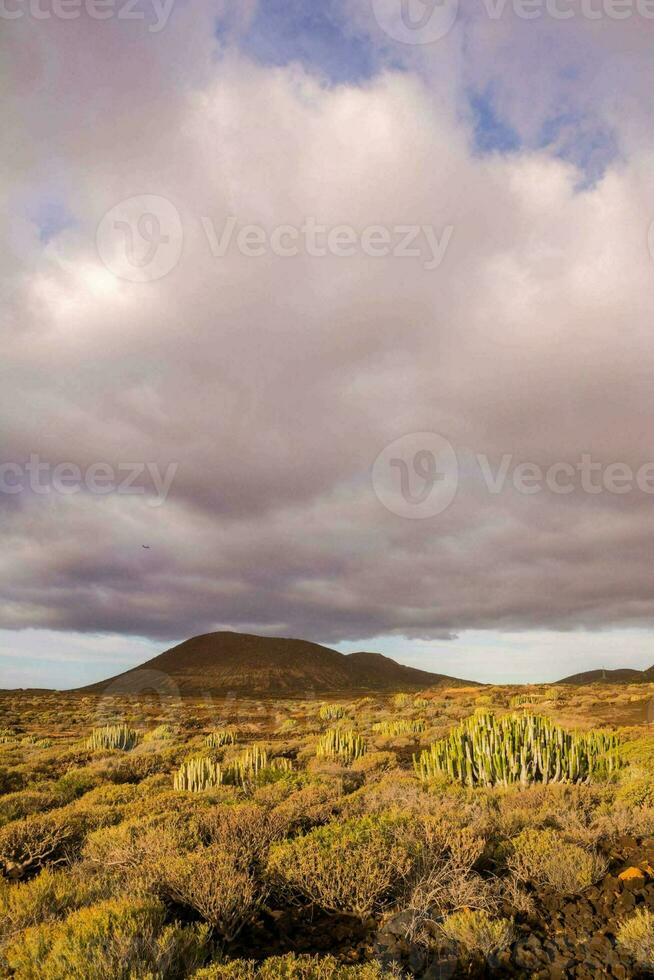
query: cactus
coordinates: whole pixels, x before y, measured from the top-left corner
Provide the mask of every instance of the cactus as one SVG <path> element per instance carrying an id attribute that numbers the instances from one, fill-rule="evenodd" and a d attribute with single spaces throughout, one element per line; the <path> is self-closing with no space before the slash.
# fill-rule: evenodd
<path id="1" fill-rule="evenodd" d="M 492 713 L 484 712 L 468 718 L 447 737 L 434 744 L 414 758 L 414 769 L 420 781 L 426 781 L 441 773 L 466 785 L 499 785 L 560 782 L 588 782 L 591 778 L 609 775 L 619 767 L 618 740 L 616 736 L 600 732 L 569 733 L 545 717 L 529 714 L 505 716 L 498 720 Z"/>
<path id="2" fill-rule="evenodd" d="M 527 693 L 520 693 L 511 697 L 509 701 L 509 707 L 513 708 L 528 704 L 533 704 L 542 700 L 542 695 L 535 693 L 531 694 Z"/>
<path id="3" fill-rule="evenodd" d="M 292 770 L 292 762 L 286 758 L 277 758 L 269 759 L 267 750 L 255 744 L 243 752 L 236 758 L 230 762 L 226 772 L 226 780 L 245 787 L 261 780 L 266 773 L 277 772 L 288 772 Z"/>
<path id="4" fill-rule="evenodd" d="M 199 756 L 189 760 L 181 765 L 174 777 L 174 789 L 183 791 L 200 792 L 221 785 L 223 781 L 223 772 L 219 764 L 206 756 Z"/>
<path id="5" fill-rule="evenodd" d="M 330 729 L 318 739 L 316 751 L 317 757 L 326 758 L 343 762 L 350 762 L 362 756 L 366 750 L 365 740 L 361 736 L 352 730 L 338 729 Z"/>
<path id="6" fill-rule="evenodd" d="M 323 721 L 335 721 L 341 719 L 345 714 L 345 709 L 343 705 L 337 704 L 332 704 L 324 703 L 319 710 L 319 718 Z"/>
<path id="7" fill-rule="evenodd" d="M 236 733 L 232 730 L 224 729 L 210 732 L 205 738 L 205 744 L 210 748 L 220 748 L 226 745 L 234 745 L 236 738 Z"/>
<path id="8" fill-rule="evenodd" d="M 425 722 L 422 720 L 400 719 L 378 722 L 373 725 L 373 732 L 383 735 L 396 737 L 421 734 L 425 729 Z"/>
<path id="9" fill-rule="evenodd" d="M 134 747 L 138 740 L 138 733 L 124 724 L 121 725 L 110 725 L 100 728 L 94 729 L 86 743 L 88 749 L 114 749 L 126 751 Z"/>

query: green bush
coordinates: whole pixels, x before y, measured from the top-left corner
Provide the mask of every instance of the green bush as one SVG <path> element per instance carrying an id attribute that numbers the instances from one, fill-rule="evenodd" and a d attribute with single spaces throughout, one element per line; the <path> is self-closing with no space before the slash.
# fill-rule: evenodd
<path id="1" fill-rule="evenodd" d="M 221 964 L 213 964 L 199 971 L 193 976 L 192 980 L 390 980 L 399 976 L 395 970 L 386 971 L 377 963 L 347 966 L 341 963 L 332 956 L 313 956 L 290 953 L 284 956 L 271 957 L 260 963 L 250 960 L 235 960 Z"/>
<path id="2" fill-rule="evenodd" d="M 633 914 L 621 922 L 616 933 L 617 947 L 632 957 L 641 968 L 648 971 L 654 971 L 654 914 L 648 909 L 639 908 Z"/>
<path id="3" fill-rule="evenodd" d="M 206 957 L 208 941 L 208 927 L 195 925 L 184 927 L 177 923 L 165 925 L 165 907 L 152 898 L 112 899 L 74 912 L 63 922 L 45 923 L 25 930 L 8 945 L 5 954 L 9 967 L 20 980 L 71 980 L 143 980 L 147 977 L 180 977 L 198 968 Z"/>
<path id="4" fill-rule="evenodd" d="M 554 830 L 525 829 L 508 843 L 507 865 L 519 880 L 539 885 L 548 885 L 564 893 L 575 893 L 592 884 L 605 874 L 608 862 L 596 852 L 586 850 L 576 845 L 568 843 Z"/>
<path id="5" fill-rule="evenodd" d="M 445 937 L 458 943 L 472 953 L 478 952 L 485 956 L 490 956 L 508 947 L 514 939 L 514 932 L 512 924 L 509 920 L 502 918 L 492 918 L 484 909 L 476 909 L 466 908 L 447 915 L 441 923 L 441 929 Z"/>
<path id="6" fill-rule="evenodd" d="M 342 911 L 365 917 L 386 905 L 397 893 L 417 856 L 419 848 L 408 817 L 378 816 L 354 819 L 317 828 L 303 836 L 274 845 L 270 850 L 269 871 L 293 890 L 331 911 Z"/>

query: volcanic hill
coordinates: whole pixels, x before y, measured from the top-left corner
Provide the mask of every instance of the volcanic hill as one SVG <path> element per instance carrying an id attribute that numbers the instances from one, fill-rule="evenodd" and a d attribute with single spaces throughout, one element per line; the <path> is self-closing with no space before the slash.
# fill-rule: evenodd
<path id="1" fill-rule="evenodd" d="M 388 693 L 423 689 L 440 685 L 457 686 L 475 683 L 405 666 L 378 653 L 360 652 L 346 655 L 324 646 L 303 640 L 279 638 L 229 632 L 216 632 L 193 637 L 166 651 L 140 666 L 80 690 L 90 693 L 144 693 L 150 690 L 192 696 L 207 694 L 223 696 L 258 697 L 272 696 L 309 698 L 315 695 L 338 694 Z"/>

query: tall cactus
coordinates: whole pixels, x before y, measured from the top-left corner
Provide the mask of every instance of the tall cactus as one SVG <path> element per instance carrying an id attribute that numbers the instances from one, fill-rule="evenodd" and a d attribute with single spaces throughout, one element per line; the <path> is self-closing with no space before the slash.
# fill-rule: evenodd
<path id="1" fill-rule="evenodd" d="M 386 736 L 391 736 L 396 737 L 401 736 L 421 734 L 425 729 L 425 724 L 424 720 L 400 719 L 377 722 L 373 726 L 373 732 Z"/>
<path id="2" fill-rule="evenodd" d="M 466 720 L 447 736 L 414 758 L 414 770 L 422 782 L 442 773 L 466 785 L 499 785 L 560 782 L 587 782 L 593 777 L 608 775 L 619 767 L 618 740 L 616 736 L 600 732 L 569 733 L 546 718 L 532 714 L 508 715 L 498 720 L 492 713 L 477 713 Z"/>
<path id="3" fill-rule="evenodd" d="M 223 772 L 219 764 L 206 756 L 200 756 L 182 763 L 174 777 L 174 790 L 198 792 L 221 785 L 223 781 Z"/>
<path id="4" fill-rule="evenodd" d="M 326 703 L 321 705 L 318 714 L 321 721 L 335 721 L 344 717 L 345 713 L 345 707 L 341 704 L 334 704 Z"/>
<path id="5" fill-rule="evenodd" d="M 363 755 L 367 749 L 364 738 L 352 730 L 338 729 L 330 729 L 318 739 L 316 754 L 319 757 L 347 763 Z"/>
<path id="6" fill-rule="evenodd" d="M 223 729 L 210 732 L 205 738 L 205 744 L 210 748 L 220 748 L 228 744 L 233 745 L 236 739 L 236 733 L 230 729 Z"/>
<path id="7" fill-rule="evenodd" d="M 114 749 L 126 751 L 134 747 L 138 740 L 138 733 L 124 724 L 121 725 L 110 725 L 100 728 L 94 729 L 86 744 L 88 749 Z"/>

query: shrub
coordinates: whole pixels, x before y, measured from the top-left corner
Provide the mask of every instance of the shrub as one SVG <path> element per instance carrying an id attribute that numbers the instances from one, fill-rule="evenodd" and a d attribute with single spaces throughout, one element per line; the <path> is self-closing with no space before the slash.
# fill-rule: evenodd
<path id="1" fill-rule="evenodd" d="M 0 827 L 14 820 L 21 819 L 35 813 L 42 813 L 55 805 L 57 800 L 51 792 L 35 790 L 24 790 L 0 796 Z"/>
<path id="2" fill-rule="evenodd" d="M 55 792 L 67 803 L 82 796 L 97 786 L 98 782 L 98 778 L 96 774 L 84 769 L 75 769 L 69 771 L 59 778 L 54 786 Z"/>
<path id="3" fill-rule="evenodd" d="M 193 976 L 192 980 L 391 980 L 399 975 L 394 969 L 385 970 L 379 963 L 345 966 L 332 956 L 297 955 L 292 952 L 283 956 L 270 957 L 261 963 L 249 960 L 235 960 L 222 964 L 213 964 L 199 971 Z"/>
<path id="4" fill-rule="evenodd" d="M 319 758 L 324 758 L 345 763 L 351 762 L 365 753 L 366 747 L 364 739 L 352 730 L 330 729 L 318 739 L 315 755 Z"/>
<path id="5" fill-rule="evenodd" d="M 514 939 L 514 932 L 512 924 L 509 920 L 502 918 L 492 919 L 484 909 L 462 909 L 445 917 L 441 925 L 441 929 L 445 937 L 462 945 L 470 952 L 476 952 L 489 956 L 509 946 Z"/>
<path id="6" fill-rule="evenodd" d="M 352 764 L 352 770 L 369 774 L 377 772 L 378 773 L 393 768 L 397 765 L 397 755 L 393 752 L 382 751 L 378 752 L 369 752 L 355 760 Z"/>
<path id="7" fill-rule="evenodd" d="M 87 741 L 87 748 L 91 750 L 102 749 L 110 749 L 127 751 L 134 747 L 138 740 L 137 733 L 126 725 L 109 725 L 104 727 L 95 729 Z"/>
<path id="8" fill-rule="evenodd" d="M 616 935 L 617 944 L 619 948 L 633 958 L 641 968 L 650 971 L 654 970 L 654 915 L 650 910 L 640 908 L 629 917 L 623 920 L 619 925 Z"/>
<path id="9" fill-rule="evenodd" d="M 179 826 L 174 820 L 174 815 L 167 814 L 166 818 L 158 817 L 146 822 L 137 819 L 91 833 L 85 842 L 83 856 L 90 866 L 101 875 L 110 875 L 114 886 L 150 889 L 156 892 L 160 890 L 165 879 L 165 870 L 175 860 L 186 841 Z"/>
<path id="10" fill-rule="evenodd" d="M 387 904 L 397 893 L 417 857 L 418 847 L 406 817 L 381 816 L 360 818 L 338 823 L 334 822 L 313 830 L 303 836 L 274 845 L 270 851 L 269 869 L 276 877 L 294 890 L 328 910 L 349 912 L 364 918 Z"/>
<path id="11" fill-rule="evenodd" d="M 21 820 L 14 821 L 0 830 L 0 867 L 6 876 L 12 878 L 21 878 L 36 871 L 45 865 L 59 863 L 66 860 L 77 850 L 83 839 L 86 828 L 84 816 L 79 814 L 55 812 L 51 814 L 29 816 Z"/>
<path id="12" fill-rule="evenodd" d="M 498 720 L 492 713 L 480 712 L 467 719 L 447 737 L 434 744 L 414 759 L 415 773 L 425 782 L 438 773 L 446 773 L 452 778 L 470 786 L 479 784 L 487 786 L 517 784 L 526 785 L 532 782 L 580 782 L 607 775 L 619 767 L 618 741 L 615 736 L 599 732 L 570 734 L 544 717 L 527 714 L 505 716 Z"/>
<path id="13" fill-rule="evenodd" d="M 220 806 L 213 808 L 206 814 L 201 815 L 198 820 L 198 826 L 201 836 L 210 843 L 222 845 L 235 859 L 241 867 L 251 869 L 265 861 L 271 844 L 282 837 L 287 825 L 287 820 L 284 809 L 270 811 L 254 804 Z"/>
<path id="14" fill-rule="evenodd" d="M 197 849 L 180 857 L 164 870 L 165 889 L 173 899 L 194 909 L 227 941 L 233 940 L 258 907 L 261 896 L 253 878 L 248 872 L 239 867 L 234 855 L 230 854 L 224 846 L 214 844 Z"/>
<path id="15" fill-rule="evenodd" d="M 74 909 L 103 897 L 101 884 L 89 877 L 83 877 L 64 871 L 45 868 L 38 876 L 27 882 L 14 885 L 0 894 L 0 934 L 7 936 L 46 921 L 60 918 Z"/>
<path id="16" fill-rule="evenodd" d="M 47 923 L 27 929 L 8 945 L 5 955 L 9 967 L 23 980 L 69 980 L 72 976 L 80 980 L 131 980 L 136 977 L 157 976 L 184 976 L 198 967 L 206 956 L 208 933 L 207 926 L 165 925 L 165 908 L 153 898 L 121 899 L 109 900 L 74 912 L 63 922 Z"/>
<path id="17" fill-rule="evenodd" d="M 509 842 L 509 850 L 506 863 L 519 880 L 552 887 L 561 892 L 576 892 L 590 885 L 603 876 L 606 871 L 607 863 L 605 859 L 595 852 L 587 851 L 576 845 L 565 842 L 556 831 L 526 829 Z"/>

